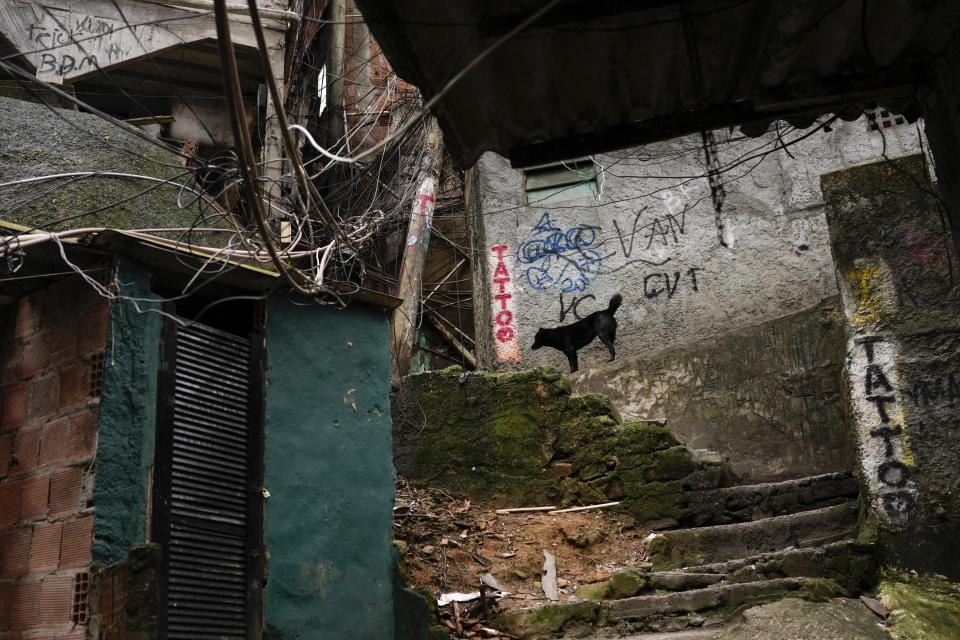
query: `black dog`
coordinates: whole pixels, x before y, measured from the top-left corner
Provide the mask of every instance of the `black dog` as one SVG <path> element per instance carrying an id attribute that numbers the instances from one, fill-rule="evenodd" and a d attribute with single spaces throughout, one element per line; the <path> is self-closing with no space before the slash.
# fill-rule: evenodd
<path id="1" fill-rule="evenodd" d="M 597 336 L 610 352 L 610 361 L 615 360 L 615 351 L 614 344 L 617 325 L 614 315 L 622 302 L 621 294 L 615 294 L 611 299 L 607 309 L 595 312 L 586 317 L 571 324 L 554 328 L 541 328 L 537 331 L 532 349 L 537 349 L 544 346 L 551 347 L 564 352 L 567 356 L 572 374 L 578 370 L 577 351 L 592 342 Z"/>

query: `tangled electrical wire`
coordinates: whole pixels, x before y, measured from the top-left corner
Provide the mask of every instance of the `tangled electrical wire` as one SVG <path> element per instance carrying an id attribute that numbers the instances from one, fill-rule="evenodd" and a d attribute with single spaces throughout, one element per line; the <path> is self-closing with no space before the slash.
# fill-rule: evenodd
<path id="1" fill-rule="evenodd" d="M 282 157 L 258 158 L 254 152 L 240 89 L 225 2 L 217 0 L 214 13 L 235 147 L 210 158 L 158 139 L 82 101 L 59 88 L 41 81 L 6 58 L 0 61 L 0 69 L 34 88 L 75 104 L 131 134 L 180 156 L 181 169 L 170 177 L 111 171 L 80 171 L 0 181 L 0 190 L 13 189 L 18 200 L 4 210 L 8 215 L 56 191 L 83 181 L 118 181 L 146 187 L 120 199 L 9 235 L 0 240 L 0 257 L 8 273 L 16 273 L 22 266 L 26 249 L 45 242 L 90 239 L 108 228 L 84 223 L 98 213 L 156 192 L 176 191 L 175 208 L 195 212 L 194 225 L 125 230 L 135 237 L 174 244 L 177 249 L 206 258 L 188 286 L 213 265 L 234 261 L 271 265 L 294 290 L 323 302 L 343 301 L 343 296 L 356 290 L 365 276 L 366 266 L 384 230 L 403 224 L 415 187 L 413 179 L 424 145 L 422 121 L 423 104 L 415 88 L 399 90 L 395 75 L 370 88 L 364 98 L 365 108 L 324 155 L 314 151 L 321 147 L 301 124 L 287 122 L 286 110 L 275 82 L 256 2 L 249 2 L 250 17 L 274 113 L 268 123 L 282 140 Z M 242 196 L 233 211 L 226 209 L 222 201 L 239 192 Z M 117 2 L 113 3 L 128 28 L 132 27 Z M 84 52 L 84 44 L 71 36 L 70 43 Z M 365 146 L 361 159 L 349 157 Z M 314 184 L 324 180 L 323 196 Z M 381 123 L 379 141 L 373 134 Z M 118 144 L 118 152 L 131 152 Z"/>

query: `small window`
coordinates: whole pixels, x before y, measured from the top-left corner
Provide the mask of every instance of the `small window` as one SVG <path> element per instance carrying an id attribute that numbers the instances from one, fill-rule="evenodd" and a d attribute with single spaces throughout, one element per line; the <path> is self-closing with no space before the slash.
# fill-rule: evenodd
<path id="1" fill-rule="evenodd" d="M 590 159 L 563 162 L 551 165 L 524 170 L 526 203 L 533 206 L 545 206 L 581 198 L 597 199 L 599 192 L 597 165 Z"/>
<path id="2" fill-rule="evenodd" d="M 319 99 L 318 116 L 323 114 L 327 103 L 327 80 L 326 69 L 325 65 L 319 70 L 318 77 L 317 96 Z"/>
<path id="3" fill-rule="evenodd" d="M 887 129 L 907 124 L 905 117 L 880 108 L 865 111 L 867 117 L 868 127 L 869 131 L 877 131 L 883 129 Z"/>

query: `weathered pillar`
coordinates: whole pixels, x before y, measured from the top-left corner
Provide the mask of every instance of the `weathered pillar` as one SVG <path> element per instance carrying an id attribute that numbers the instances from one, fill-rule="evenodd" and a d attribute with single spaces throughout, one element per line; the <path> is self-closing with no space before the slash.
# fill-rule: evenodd
<path id="1" fill-rule="evenodd" d="M 848 336 L 846 368 L 851 423 L 858 441 L 863 488 L 868 498 L 863 530 L 877 532 L 887 563 L 960 577 L 960 435 L 957 416 L 960 404 L 960 276 L 952 235 L 939 199 L 928 181 L 928 170 L 922 153 L 915 153 L 904 157 L 862 164 L 824 175 L 821 179 L 832 246 L 846 319 Z"/>
<path id="2" fill-rule="evenodd" d="M 397 296 L 403 299 L 403 303 L 392 314 L 392 350 L 394 365 L 394 378 L 400 378 L 408 373 L 420 307 L 423 266 L 428 249 L 436 195 L 438 187 L 440 165 L 439 158 L 441 137 L 438 124 L 433 117 L 428 117 L 426 124 L 426 145 L 417 177 L 417 190 L 413 200 L 411 215 L 400 274 Z"/>

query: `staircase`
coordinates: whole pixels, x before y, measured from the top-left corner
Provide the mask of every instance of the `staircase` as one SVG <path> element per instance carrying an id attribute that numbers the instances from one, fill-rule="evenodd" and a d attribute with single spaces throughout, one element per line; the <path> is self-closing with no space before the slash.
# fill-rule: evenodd
<path id="1" fill-rule="evenodd" d="M 820 600 L 835 596 L 856 595 L 872 578 L 875 568 L 871 547 L 854 541 L 857 518 L 858 481 L 849 474 L 829 474 L 781 482 L 729 487 L 696 493 L 693 525 L 653 533 L 646 543 L 651 568 L 626 568 L 603 582 L 580 586 L 571 601 L 505 612 L 499 622 L 501 629 L 520 638 L 613 638 L 637 633 L 636 638 L 711 638 L 711 631 L 745 608 L 789 596 Z"/>

